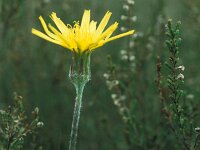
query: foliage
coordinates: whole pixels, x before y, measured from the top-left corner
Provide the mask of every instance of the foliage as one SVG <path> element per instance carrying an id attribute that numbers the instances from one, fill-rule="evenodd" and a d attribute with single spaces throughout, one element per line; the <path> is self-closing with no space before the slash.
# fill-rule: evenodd
<path id="1" fill-rule="evenodd" d="M 73 86 L 68 78 L 68 73 L 71 55 L 67 50 L 42 40 L 32 35 L 30 30 L 33 26 L 39 30 L 42 30 L 37 17 L 46 15 L 44 19 L 50 22 L 48 15 L 54 10 L 64 22 L 72 24 L 74 20 L 80 20 L 85 9 L 91 9 L 92 18 L 99 21 L 108 9 L 112 12 L 112 22 L 117 19 L 122 31 L 133 29 L 137 31 L 135 35 L 108 44 L 96 50 L 91 56 L 91 69 L 92 73 L 91 80 L 87 85 L 83 94 L 82 114 L 80 120 L 79 132 L 77 149 L 86 150 L 119 150 L 140 149 L 144 150 L 159 149 L 165 150 L 170 149 L 199 149 L 199 133 L 200 119 L 199 110 L 200 84 L 199 57 L 200 13 L 199 9 L 200 4 L 199 0 L 150 0 L 101 0 L 94 0 L 90 1 L 80 0 L 37 0 L 33 1 L 17 0 L 13 1 L 1 0 L 0 5 L 0 106 L 4 111 L 9 112 L 6 108 L 12 103 L 13 91 L 15 91 L 24 97 L 24 111 L 31 112 L 36 105 L 40 110 L 40 118 L 45 125 L 34 139 L 29 136 L 24 137 L 23 149 L 30 149 L 31 142 L 35 144 L 36 148 L 41 144 L 45 150 L 61 150 L 67 148 L 70 135 L 75 93 Z M 172 18 L 174 22 L 181 19 L 181 25 L 177 26 L 167 22 L 168 18 Z M 27 115 L 26 123 L 31 124 L 31 116 Z M 177 61 L 175 67 L 169 57 L 175 58 L 173 62 Z M 2 137 L 1 143 L 5 144 L 6 139 Z M 175 45 L 180 42 L 177 53 Z M 15 114 L 10 118 L 19 116 Z M 11 107 L 13 113 L 15 107 Z M 166 47 L 166 40 L 169 45 Z M 174 90 L 174 86 L 179 86 Z"/>
<path id="2" fill-rule="evenodd" d="M 182 89 L 182 85 L 184 82 L 184 77 L 183 72 L 186 68 L 184 66 L 180 64 L 180 57 L 179 59 L 180 51 L 180 44 L 182 39 L 180 37 L 180 22 L 177 23 L 175 27 L 173 27 L 172 22 L 170 19 L 166 25 L 166 34 L 167 38 L 165 42 L 169 51 L 169 61 L 165 63 L 169 71 L 168 76 L 163 79 L 166 79 L 162 82 L 167 83 L 167 87 L 165 89 L 161 87 L 162 80 L 161 65 L 160 60 L 158 57 L 157 70 L 157 82 L 158 90 L 160 95 L 160 99 L 162 104 L 162 108 L 161 109 L 166 119 L 167 123 L 171 129 L 178 141 L 177 142 L 181 143 L 182 150 L 183 149 L 191 150 L 200 149 L 198 148 L 199 138 L 199 132 L 195 132 L 195 122 L 196 116 L 192 115 L 195 113 L 194 110 L 193 106 L 187 101 L 185 99 L 184 93 L 187 92 Z M 167 95 L 164 94 L 164 91 L 167 91 Z M 180 149 L 179 145 L 177 147 Z"/>
<path id="3" fill-rule="evenodd" d="M 29 124 L 25 113 L 23 101 L 21 96 L 18 96 L 15 92 L 14 101 L 14 107 L 8 106 L 8 108 L 4 110 L 0 110 L 0 145 L 2 150 L 7 149 L 5 150 L 16 149 L 14 150 L 22 149 L 23 147 L 25 138 L 30 134 L 36 134 L 36 130 L 44 125 L 42 121 L 41 123 L 39 120 L 39 109 L 37 106 L 32 112 L 32 114 L 33 118 Z"/>

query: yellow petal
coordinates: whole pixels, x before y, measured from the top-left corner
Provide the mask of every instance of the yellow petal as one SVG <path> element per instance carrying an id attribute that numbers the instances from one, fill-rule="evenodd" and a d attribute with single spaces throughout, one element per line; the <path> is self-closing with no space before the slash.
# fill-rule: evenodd
<path id="1" fill-rule="evenodd" d="M 57 41 L 49 37 L 43 33 L 33 28 L 32 29 L 32 33 L 38 36 L 39 37 L 44 39 L 50 42 L 63 46 L 63 43 L 59 41 Z"/>
<path id="2" fill-rule="evenodd" d="M 52 33 L 48 30 L 47 26 L 43 18 L 42 17 L 41 15 L 39 18 L 39 19 L 43 27 L 43 28 L 47 35 L 54 39 L 58 40 L 57 36 Z"/>
<path id="3" fill-rule="evenodd" d="M 96 32 L 97 36 L 101 34 L 105 28 L 110 18 L 110 16 L 113 14 L 111 12 L 107 11 L 107 12 L 100 23 L 98 27 Z"/>
<path id="4" fill-rule="evenodd" d="M 104 41 L 104 44 L 108 42 L 112 41 L 125 36 L 133 34 L 135 31 L 136 30 L 133 30 L 126 32 L 115 36 L 108 39 Z"/>
<path id="5" fill-rule="evenodd" d="M 102 41 L 95 45 L 93 45 L 89 48 L 91 51 L 100 47 L 104 45 L 103 39 Z"/>
<path id="6" fill-rule="evenodd" d="M 51 24 L 48 25 L 49 27 L 52 31 L 54 33 L 58 36 L 59 40 L 63 42 L 61 43 L 64 43 L 66 45 L 64 46 L 71 50 L 76 46 L 71 45 L 74 44 L 72 42 L 68 42 L 68 39 L 65 39 L 62 34 L 58 31 L 52 26 L 51 25 Z"/>
<path id="7" fill-rule="evenodd" d="M 81 24 L 81 28 L 85 28 L 89 27 L 90 19 L 90 10 L 85 10 L 82 18 Z"/>
<path id="8" fill-rule="evenodd" d="M 69 30 L 67 26 L 59 19 L 61 18 L 58 18 L 55 12 L 52 12 L 51 16 L 50 17 L 56 25 L 62 34 L 63 33 L 65 35 L 69 34 L 68 33 L 68 29 Z"/>
<path id="9" fill-rule="evenodd" d="M 85 10 L 82 17 L 81 24 L 78 23 L 80 22 L 75 22 L 73 26 L 72 26 L 68 24 L 65 25 L 61 20 L 61 19 L 57 17 L 56 13 L 52 12 L 53 13 L 49 16 L 53 21 L 55 23 L 56 27 L 51 26 L 49 23 L 48 27 L 44 20 L 41 16 L 39 18 L 45 32 L 45 34 L 35 29 L 32 29 L 32 33 L 46 40 L 56 44 L 60 45 L 69 49 L 76 52 L 83 52 L 89 50 L 93 50 L 97 48 L 102 46 L 108 42 L 112 41 L 119 38 L 129 35 L 134 33 L 134 30 L 111 37 L 114 32 L 117 28 L 118 27 L 118 23 L 116 22 L 110 26 L 106 29 L 106 27 L 110 18 L 112 14 L 111 12 L 107 11 L 97 28 L 97 22 L 93 21 L 94 20 L 90 21 L 91 16 L 90 15 L 90 10 Z"/>
<path id="10" fill-rule="evenodd" d="M 112 33 L 116 30 L 118 26 L 118 22 L 115 22 L 115 23 L 111 25 L 107 30 L 106 28 L 106 31 L 101 34 L 98 38 L 99 40 L 103 39 L 107 37 L 110 37 Z"/>
<path id="11" fill-rule="evenodd" d="M 123 33 L 113 37 L 106 40 L 101 40 L 96 46 L 90 47 L 90 50 L 93 50 L 98 48 L 109 42 L 113 40 L 115 40 L 122 37 L 133 34 L 133 33 L 136 31 L 132 30 L 130 31 L 129 31 L 125 33 Z"/>
<path id="12" fill-rule="evenodd" d="M 98 23 L 92 20 L 90 24 L 90 33 L 93 34 L 94 34 L 96 30 L 96 24 Z"/>

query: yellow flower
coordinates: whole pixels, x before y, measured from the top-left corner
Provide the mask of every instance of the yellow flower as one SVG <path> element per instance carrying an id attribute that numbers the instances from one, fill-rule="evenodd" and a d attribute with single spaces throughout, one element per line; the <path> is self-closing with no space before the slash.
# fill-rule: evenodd
<path id="1" fill-rule="evenodd" d="M 80 26 L 79 22 L 75 22 L 73 28 L 70 24 L 65 25 L 56 15 L 57 14 L 53 12 L 50 16 L 50 17 L 58 28 L 58 30 L 55 28 L 50 24 L 47 26 L 43 18 L 40 15 L 39 19 L 43 27 L 46 34 L 43 33 L 33 28 L 32 33 L 48 41 L 62 46 L 72 51 L 79 52 L 90 51 L 102 46 L 107 43 L 111 41 L 134 33 L 134 30 L 133 30 L 111 37 L 112 33 L 117 29 L 118 25 L 117 21 L 105 30 L 105 28 L 109 20 L 112 13 L 108 11 L 105 15 L 100 23 L 97 28 L 97 22 L 92 20 L 91 22 L 90 19 L 90 10 L 85 10 L 82 19 L 81 24 Z"/>

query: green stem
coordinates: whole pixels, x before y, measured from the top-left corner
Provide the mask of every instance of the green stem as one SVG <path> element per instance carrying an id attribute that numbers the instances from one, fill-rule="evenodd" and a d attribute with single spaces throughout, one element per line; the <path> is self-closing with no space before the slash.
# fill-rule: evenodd
<path id="1" fill-rule="evenodd" d="M 71 134 L 70 139 L 69 150 L 75 150 L 76 146 L 77 138 L 78 129 L 80 117 L 80 112 L 82 104 L 82 96 L 84 87 L 86 83 L 84 82 L 80 83 L 75 85 L 76 91 L 76 97 L 74 111 L 73 119 L 72 124 Z"/>
<path id="2" fill-rule="evenodd" d="M 69 150 L 74 150 L 76 149 L 77 137 L 79 123 L 81 106 L 82 104 L 82 96 L 84 88 L 86 84 L 90 79 L 91 75 L 90 68 L 90 52 L 80 53 L 78 53 L 74 52 L 72 58 L 72 62 L 69 73 L 69 77 L 71 81 L 75 87 L 76 91 L 76 97 L 75 102 L 74 113 L 73 117 L 71 133 L 69 146 Z"/>
<path id="3" fill-rule="evenodd" d="M 9 138 L 6 150 L 10 150 L 11 140 L 10 138 Z"/>

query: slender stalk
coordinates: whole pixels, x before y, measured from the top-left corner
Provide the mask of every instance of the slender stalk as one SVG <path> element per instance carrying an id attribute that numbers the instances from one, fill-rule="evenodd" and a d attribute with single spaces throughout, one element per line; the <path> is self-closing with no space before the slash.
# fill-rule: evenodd
<path id="1" fill-rule="evenodd" d="M 198 147 L 199 143 L 198 142 L 200 136 L 199 132 L 198 135 L 196 137 L 194 146 L 194 150 L 196 150 Z"/>
<path id="2" fill-rule="evenodd" d="M 11 141 L 10 138 L 9 138 L 6 150 L 10 150 Z"/>
<path id="3" fill-rule="evenodd" d="M 7 147 L 6 145 L 6 150 L 10 150 L 11 149 L 11 145 L 13 140 L 12 130 L 7 123 L 7 127 L 9 131 L 8 138 Z M 9 113 L 11 113 L 11 110 L 9 110 L 10 112 Z M 10 114 L 10 115 L 11 115 L 12 114 Z"/>
<path id="4" fill-rule="evenodd" d="M 76 91 L 76 98 L 75 102 L 74 111 L 72 125 L 71 134 L 70 139 L 69 150 L 75 150 L 76 146 L 77 136 L 79 123 L 80 117 L 80 112 L 82 104 L 82 96 L 84 87 L 86 83 L 85 82 L 81 82 L 81 83 L 75 85 Z"/>
<path id="5" fill-rule="evenodd" d="M 79 124 L 80 116 L 80 112 L 82 104 L 82 96 L 84 88 L 86 84 L 90 79 L 91 75 L 90 68 L 90 53 L 88 52 L 84 52 L 86 53 L 73 53 L 72 60 L 72 62 L 69 73 L 69 78 L 75 87 L 76 91 L 76 96 L 74 110 L 72 125 L 70 140 L 69 145 L 69 150 L 74 150 L 76 149 L 77 137 Z"/>

